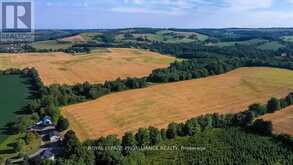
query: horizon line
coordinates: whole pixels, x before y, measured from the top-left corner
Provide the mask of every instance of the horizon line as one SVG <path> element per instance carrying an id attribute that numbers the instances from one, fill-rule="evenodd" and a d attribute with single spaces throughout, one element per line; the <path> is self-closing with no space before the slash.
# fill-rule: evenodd
<path id="1" fill-rule="evenodd" d="M 293 25 L 292 27 L 220 27 L 214 28 L 210 27 L 196 28 L 188 28 L 170 27 L 130 27 L 112 28 L 36 28 L 32 30 L 115 30 L 132 29 L 168 29 L 166 30 L 170 29 L 193 30 L 216 29 L 251 29 L 293 29 Z"/>

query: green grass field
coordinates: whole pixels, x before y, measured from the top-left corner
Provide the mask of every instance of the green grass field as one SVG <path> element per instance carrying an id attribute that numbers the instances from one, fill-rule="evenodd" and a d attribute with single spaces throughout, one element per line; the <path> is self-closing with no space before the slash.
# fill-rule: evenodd
<path id="1" fill-rule="evenodd" d="M 0 145 L 0 155 L 1 157 L 6 159 L 9 158 L 16 158 L 18 155 L 19 154 L 15 152 L 13 146 L 20 138 L 24 139 L 25 135 L 26 134 L 19 134 L 17 135 L 11 135 L 6 138 Z M 29 154 L 33 154 L 34 153 L 40 148 L 41 144 L 41 139 L 39 138 L 35 139 L 32 140 L 30 144 L 24 146 L 23 153 Z"/>
<path id="2" fill-rule="evenodd" d="M 136 32 L 130 33 L 134 36 L 134 40 L 138 38 L 145 38 L 151 41 L 156 41 L 168 43 L 185 43 L 197 41 L 204 41 L 208 39 L 209 37 L 206 35 L 201 34 L 193 32 L 180 32 L 169 30 L 162 30 L 155 33 L 134 33 Z M 120 34 L 116 36 L 116 41 L 120 42 L 123 41 L 130 41 L 132 40 L 127 40 L 124 36 L 124 34 Z"/>
<path id="3" fill-rule="evenodd" d="M 13 145 L 17 142 L 19 138 L 24 138 L 25 134 L 10 134 L 11 130 L 7 129 L 6 125 L 10 122 L 14 122 L 17 116 L 22 114 L 22 108 L 27 104 L 29 100 L 30 94 L 29 86 L 27 82 L 28 80 L 24 78 L 19 75 L 0 75 L 0 105 L 1 109 L 0 124 L 0 156 L 3 158 L 11 158 L 17 156 L 17 153 L 14 152 Z M 33 140 L 30 144 L 25 146 L 23 151 L 28 154 L 34 153 L 38 149 L 41 144 L 41 140 L 39 138 Z"/>
<path id="4" fill-rule="evenodd" d="M 279 50 L 277 49 L 281 48 L 285 46 L 281 44 L 277 41 L 273 41 L 271 42 L 267 42 L 263 44 L 258 46 L 259 49 L 266 50 Z"/>
<path id="5" fill-rule="evenodd" d="M 73 44 L 74 43 L 66 42 L 59 42 L 55 40 L 49 40 L 45 41 L 39 41 L 32 44 L 32 48 L 33 47 L 37 49 L 54 49 L 52 50 L 61 49 L 68 48 L 72 46 Z"/>
<path id="6" fill-rule="evenodd" d="M 281 143 L 270 137 L 265 137 L 249 133 L 246 132 L 238 128 L 230 128 L 226 129 L 209 129 L 190 137 L 178 137 L 173 140 L 168 140 L 144 152 L 134 152 L 124 160 L 126 164 L 135 164 L 172 165 L 180 164 L 182 165 L 197 164 L 270 164 L 290 164 L 293 160 L 293 151 L 288 148 Z"/>
<path id="7" fill-rule="evenodd" d="M 200 41 L 204 41 L 208 39 L 209 37 L 205 35 L 199 33 L 191 32 L 180 32 L 169 30 L 158 31 L 154 36 L 155 36 L 154 40 L 160 41 L 164 41 L 170 43 L 187 42 L 192 42 L 197 40 Z M 193 35 L 196 38 L 192 38 Z M 180 38 L 181 36 L 183 38 Z M 180 37 L 178 37 L 179 35 Z"/>
<path id="8" fill-rule="evenodd" d="M 235 46 L 236 44 L 241 45 L 258 45 L 266 42 L 268 40 L 258 39 L 254 39 L 250 40 L 244 41 L 226 42 L 222 42 L 209 44 L 208 46 L 226 47 Z"/>
<path id="9" fill-rule="evenodd" d="M 293 36 L 285 36 L 280 38 L 282 39 L 282 40 L 286 42 L 293 42 Z"/>
<path id="10" fill-rule="evenodd" d="M 14 120 L 16 116 L 16 112 L 22 111 L 22 107 L 24 107 L 28 101 L 30 96 L 29 85 L 26 84 L 26 79 L 22 78 L 18 75 L 1 75 L 0 78 L 0 105 L 1 109 L 0 124 L 1 131 L 0 136 L 0 143 L 7 138 L 7 136 L 4 132 L 5 125 L 10 122 Z"/>
<path id="11" fill-rule="evenodd" d="M 81 33 L 80 36 L 86 41 L 91 41 L 95 40 L 95 38 L 96 36 L 102 34 L 100 33 L 93 33 L 89 32 L 87 33 Z"/>

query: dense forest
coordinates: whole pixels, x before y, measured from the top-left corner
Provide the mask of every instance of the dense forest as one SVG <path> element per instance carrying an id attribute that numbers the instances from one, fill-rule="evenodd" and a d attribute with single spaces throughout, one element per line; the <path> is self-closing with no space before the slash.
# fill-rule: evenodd
<path id="1" fill-rule="evenodd" d="M 277 141 L 273 138 L 260 136 L 258 135 L 247 133 L 243 130 L 239 128 L 233 128 L 207 129 L 192 136 L 184 137 L 180 137 L 164 142 L 158 144 L 153 148 L 163 148 L 166 146 L 175 146 L 173 150 L 159 151 L 161 150 L 150 150 L 138 152 L 134 152 L 122 160 L 122 164 L 128 165 L 141 164 L 178 164 L 182 165 L 197 164 L 223 165 L 236 164 L 240 165 L 255 164 L 288 164 L 292 163 L 292 149 L 291 151 L 284 147 L 282 142 Z"/>

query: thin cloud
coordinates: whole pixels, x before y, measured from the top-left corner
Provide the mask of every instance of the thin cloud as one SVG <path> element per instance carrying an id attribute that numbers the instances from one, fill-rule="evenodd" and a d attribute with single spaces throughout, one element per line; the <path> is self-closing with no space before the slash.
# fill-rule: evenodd
<path id="1" fill-rule="evenodd" d="M 243 11 L 247 10 L 262 9 L 267 9 L 271 7 L 272 7 L 273 1 L 274 0 L 226 0 L 225 2 L 228 4 L 230 9 L 234 10 Z"/>
<path id="2" fill-rule="evenodd" d="M 116 12 L 137 13 L 144 13 L 157 14 L 178 15 L 189 14 L 187 13 L 194 12 L 200 10 L 209 6 L 218 6 L 218 5 L 215 0 L 205 1 L 207 0 L 123 0 L 123 4 L 112 8 L 111 11 Z"/>
<path id="3" fill-rule="evenodd" d="M 156 14 L 173 15 L 179 15 L 184 14 L 180 11 L 171 11 L 159 10 L 155 10 L 143 8 L 135 7 L 114 7 L 116 8 L 112 8 L 111 11 L 115 12 L 128 13 L 133 13 L 150 14 Z"/>
<path id="4" fill-rule="evenodd" d="M 97 0 L 36 0 L 35 3 L 40 24 L 45 27 L 56 26 L 66 27 L 73 24 L 77 26 L 93 28 L 98 27 L 132 27 L 139 26 L 162 27 L 186 27 L 190 28 L 203 27 L 252 27 L 293 26 L 292 19 L 293 21 L 293 0 Z M 57 17 L 51 17 L 52 13 L 56 13 Z M 92 18 L 97 18 L 96 20 Z"/>
<path id="5" fill-rule="evenodd" d="M 173 15 L 177 13 L 179 15 L 184 13 L 188 14 L 189 13 L 200 11 L 205 11 L 218 9 L 222 9 L 236 11 L 243 11 L 261 9 L 269 9 L 273 4 L 273 0 L 123 0 L 124 3 L 118 7 L 113 7 L 112 11 L 123 12 L 136 13 L 134 12 L 141 13 L 146 13 L 171 14 Z M 293 0 L 289 0 L 293 2 Z"/>

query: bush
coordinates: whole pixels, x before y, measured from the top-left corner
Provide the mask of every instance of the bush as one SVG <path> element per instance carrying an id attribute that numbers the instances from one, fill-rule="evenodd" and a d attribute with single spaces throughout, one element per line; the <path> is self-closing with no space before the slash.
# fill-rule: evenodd
<path id="1" fill-rule="evenodd" d="M 128 155 L 130 152 L 131 147 L 137 146 L 136 145 L 136 141 L 135 137 L 132 132 L 126 132 L 122 138 L 122 142 L 123 152 L 124 155 Z"/>
<path id="2" fill-rule="evenodd" d="M 253 104 L 249 106 L 248 111 L 254 112 L 255 115 L 258 116 L 264 115 L 267 111 L 267 108 L 265 106 L 258 103 L 254 104 Z"/>
<path id="3" fill-rule="evenodd" d="M 37 133 L 33 132 L 30 132 L 26 133 L 26 134 L 24 139 L 26 144 L 29 145 L 30 144 L 35 140 L 39 138 L 39 135 Z"/>
<path id="4" fill-rule="evenodd" d="M 150 139 L 151 145 L 155 145 L 159 143 L 162 139 L 160 130 L 157 128 L 151 127 L 147 128 L 149 129 L 150 135 Z"/>
<path id="5" fill-rule="evenodd" d="M 16 127 L 19 133 L 24 133 L 25 131 L 33 122 L 29 116 L 22 116 L 24 117 L 20 117 L 17 122 Z"/>
<path id="6" fill-rule="evenodd" d="M 257 119 L 253 124 L 252 126 L 252 130 L 253 130 L 257 133 L 264 135 L 271 135 L 272 133 L 272 123 L 269 121 L 265 121 L 261 119 Z"/>
<path id="7" fill-rule="evenodd" d="M 19 139 L 16 144 L 15 143 L 14 150 L 17 152 L 22 152 L 25 146 L 25 141 L 23 139 Z"/>
<path id="8" fill-rule="evenodd" d="M 177 123 L 172 123 L 168 125 L 168 128 L 166 134 L 168 139 L 172 139 L 177 137 L 178 133 L 177 135 L 178 131 L 177 133 L 178 125 Z"/>
<path id="9" fill-rule="evenodd" d="M 267 108 L 267 109 L 269 113 L 272 113 L 276 111 L 281 109 L 280 101 L 276 98 L 272 98 L 268 101 Z"/>
<path id="10" fill-rule="evenodd" d="M 144 128 L 140 128 L 136 134 L 135 136 L 138 146 L 145 146 L 150 145 L 150 133 L 148 129 Z"/>
<path id="11" fill-rule="evenodd" d="M 62 131 L 67 130 L 69 126 L 69 124 L 68 120 L 63 117 L 60 117 L 58 121 L 56 126 L 57 130 Z"/>

